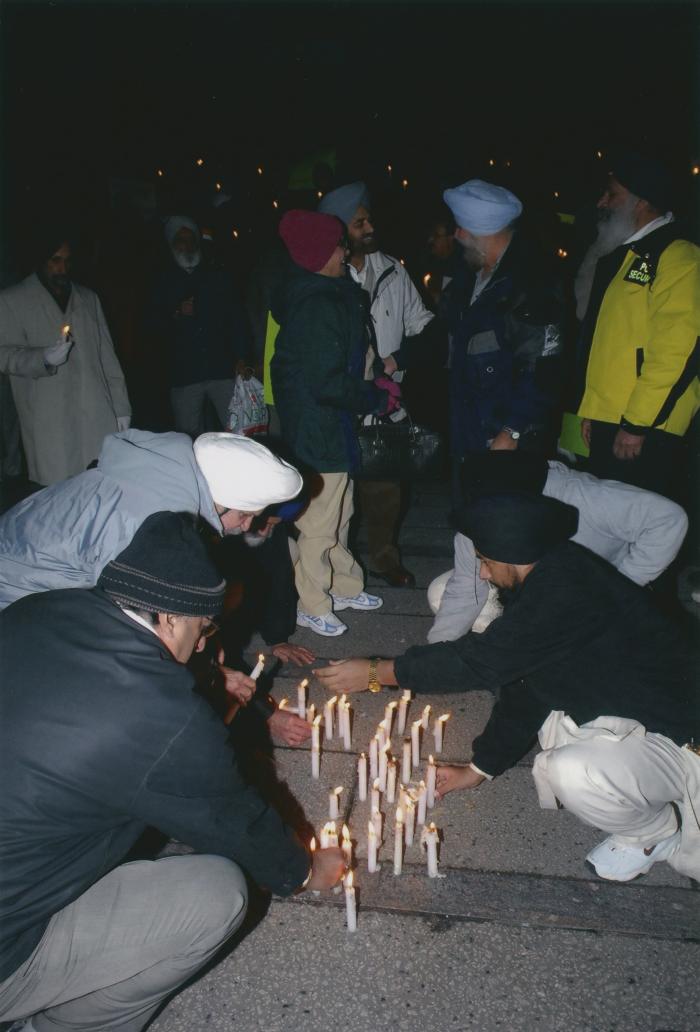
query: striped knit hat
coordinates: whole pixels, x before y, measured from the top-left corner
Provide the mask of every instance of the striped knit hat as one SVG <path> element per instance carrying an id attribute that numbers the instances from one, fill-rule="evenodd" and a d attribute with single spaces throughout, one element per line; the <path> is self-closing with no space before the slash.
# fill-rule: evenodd
<path id="1" fill-rule="evenodd" d="M 97 582 L 98 586 L 118 604 L 124 607 L 184 616 L 213 616 L 222 608 L 225 592 L 225 584 L 209 556 L 190 514 L 159 512 L 148 517 L 137 531 L 129 546 L 104 568 Z"/>

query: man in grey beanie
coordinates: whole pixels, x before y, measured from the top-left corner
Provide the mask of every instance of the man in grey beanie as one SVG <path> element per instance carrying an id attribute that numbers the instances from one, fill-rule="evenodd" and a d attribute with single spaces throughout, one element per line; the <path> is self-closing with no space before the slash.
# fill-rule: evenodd
<path id="1" fill-rule="evenodd" d="M 369 205 L 369 195 L 364 182 L 355 182 L 337 188 L 324 196 L 317 207 L 320 212 L 337 216 L 346 224 L 350 251 L 349 275 L 369 294 L 378 356 L 383 364 L 386 375 L 399 383 L 402 379 L 406 361 L 405 348 L 406 338 L 418 338 L 433 322 L 433 314 L 426 308 L 405 269 L 399 261 L 378 250 Z M 393 587 L 413 586 L 415 576 L 402 566 L 399 551 L 395 543 L 401 507 L 401 486 L 399 482 L 371 482 L 358 479 L 357 483 L 363 519 L 366 525 L 368 538 L 368 558 L 370 571 Z M 365 377 L 370 380 L 374 351 L 370 348 L 365 369 Z M 392 419 L 405 418 L 403 410 Z"/>
<path id="2" fill-rule="evenodd" d="M 57 1027 L 99 1031 L 109 1028 L 141 1030 L 166 998 L 201 968 L 242 923 L 248 901 L 244 871 L 259 884 L 284 898 L 304 887 L 320 889 L 336 884 L 345 863 L 339 848 L 311 852 L 239 772 L 227 729 L 194 688 L 194 679 L 185 663 L 200 648 L 223 601 L 225 587 L 188 515 L 158 512 L 146 520 L 128 547 L 102 570 L 97 589 L 38 593 L 18 601 L 0 616 L 0 641 L 6 685 L 0 747 L 3 792 L 0 801 L 0 918 L 4 936 L 0 952 L 0 1020 L 25 1019 L 24 1032 L 46 1032 Z M 124 863 L 125 857 L 148 825 L 193 847 L 195 854 Z"/>

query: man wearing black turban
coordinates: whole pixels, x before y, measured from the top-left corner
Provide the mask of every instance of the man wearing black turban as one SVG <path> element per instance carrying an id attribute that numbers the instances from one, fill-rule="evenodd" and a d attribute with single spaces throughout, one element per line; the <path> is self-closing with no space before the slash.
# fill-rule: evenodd
<path id="1" fill-rule="evenodd" d="M 501 588 L 505 603 L 504 614 L 479 635 L 468 634 L 458 640 L 414 647 L 392 661 L 352 659 L 315 672 L 332 692 L 358 691 L 384 684 L 430 694 L 486 689 L 498 694 L 490 719 L 474 742 L 472 761 L 467 767 L 441 767 L 438 772 L 438 790 L 441 795 L 458 788 L 472 788 L 503 773 L 526 755 L 538 737 L 543 750 L 536 759 L 533 771 L 541 806 L 554 808 L 558 801 L 585 822 L 608 832 L 609 836 L 587 856 L 601 877 L 625 882 L 647 871 L 658 860 L 668 860 L 678 871 L 700 878 L 700 756 L 683 744 L 700 740 L 700 701 L 697 689 L 697 661 L 684 630 L 658 611 L 648 594 L 588 550 L 568 540 L 577 530 L 577 510 L 552 498 L 514 493 L 481 497 L 461 511 L 458 529 L 473 540 L 480 563 L 480 577 Z"/>

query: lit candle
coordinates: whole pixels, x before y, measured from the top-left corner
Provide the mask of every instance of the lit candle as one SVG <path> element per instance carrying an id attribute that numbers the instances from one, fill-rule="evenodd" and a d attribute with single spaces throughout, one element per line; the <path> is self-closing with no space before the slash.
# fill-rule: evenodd
<path id="1" fill-rule="evenodd" d="M 379 741 L 377 736 L 375 735 L 370 743 L 369 753 L 370 777 L 373 781 L 378 775 L 378 761 Z"/>
<path id="2" fill-rule="evenodd" d="M 387 739 L 391 739 L 393 715 L 393 712 L 397 705 L 395 699 L 386 705 L 384 713 L 384 723 L 386 730 L 386 735 Z"/>
<path id="3" fill-rule="evenodd" d="M 422 842 L 427 852 L 428 875 L 431 879 L 438 877 L 438 854 L 437 856 L 439 836 L 435 824 L 431 822 L 428 828 L 424 830 L 422 837 Z"/>
<path id="4" fill-rule="evenodd" d="M 321 829 L 319 836 L 320 843 L 320 847 L 323 851 L 323 849 L 327 848 L 327 825 L 324 825 Z"/>
<path id="5" fill-rule="evenodd" d="M 357 931 L 357 915 L 355 897 L 355 892 L 353 884 L 353 874 L 351 870 L 346 876 L 343 883 L 344 885 L 346 908 L 346 920 L 348 933 Z"/>
<path id="6" fill-rule="evenodd" d="M 335 821 L 331 821 L 327 822 L 324 828 L 326 835 L 326 848 L 338 846 L 338 837 Z"/>
<path id="7" fill-rule="evenodd" d="M 444 714 L 435 720 L 433 731 L 434 731 L 435 749 L 436 755 L 442 752 L 444 737 L 444 731 L 445 725 L 451 714 Z"/>
<path id="8" fill-rule="evenodd" d="M 256 665 L 253 669 L 250 674 L 251 679 L 257 680 L 259 676 L 262 672 L 264 668 L 265 658 L 263 654 L 259 654 L 258 661 Z"/>
<path id="9" fill-rule="evenodd" d="M 386 798 L 387 802 L 393 803 L 395 798 L 397 775 L 397 765 L 395 760 L 391 758 L 388 763 L 386 790 Z"/>
<path id="10" fill-rule="evenodd" d="M 432 809 L 435 805 L 436 773 L 436 768 L 433 756 L 430 754 L 427 769 L 427 794 L 427 807 Z"/>
<path id="11" fill-rule="evenodd" d="M 368 866 L 368 873 L 375 873 L 377 870 L 377 838 L 375 828 L 371 819 L 368 823 L 368 854 L 367 858 Z"/>
<path id="12" fill-rule="evenodd" d="M 391 164 L 387 164 L 386 168 L 389 175 L 393 174 L 392 173 L 392 166 Z"/>
<path id="13" fill-rule="evenodd" d="M 329 793 L 329 816 L 331 820 L 337 820 L 339 816 L 339 798 L 343 790 L 343 786 L 338 786 Z"/>
<path id="14" fill-rule="evenodd" d="M 312 760 L 312 779 L 319 779 L 320 775 L 320 730 L 321 716 L 319 715 L 313 720 L 312 727 L 312 748 L 311 752 Z"/>
<path id="15" fill-rule="evenodd" d="M 62 332 L 64 340 L 64 343 L 68 343 L 70 337 L 71 327 L 67 324 L 62 327 Z"/>
<path id="16" fill-rule="evenodd" d="M 313 724 L 315 717 L 315 706 L 312 702 L 307 708 L 306 713 L 306 719 L 308 723 Z"/>
<path id="17" fill-rule="evenodd" d="M 407 846 L 413 845 L 415 826 L 415 801 L 409 796 L 405 796 L 405 841 Z"/>
<path id="18" fill-rule="evenodd" d="M 422 720 L 418 719 L 412 723 L 411 736 L 411 741 L 412 763 L 413 767 L 417 767 L 420 763 L 420 732 L 422 725 Z"/>
<path id="19" fill-rule="evenodd" d="M 281 699 L 278 705 L 278 710 L 283 710 L 287 708 L 288 706 L 288 700 L 285 696 L 285 698 Z"/>
<path id="20" fill-rule="evenodd" d="M 386 724 L 383 719 L 378 725 L 376 734 L 378 741 L 378 749 L 381 750 L 386 743 L 387 739 L 387 731 Z"/>
<path id="21" fill-rule="evenodd" d="M 404 690 L 403 694 L 399 703 L 397 726 L 398 733 L 403 735 L 405 731 L 408 707 L 411 698 L 411 694 L 409 690 Z"/>
<path id="22" fill-rule="evenodd" d="M 425 824 L 426 819 L 427 799 L 427 791 L 425 782 L 422 779 L 419 784 L 418 795 L 417 822 L 421 826 Z"/>
<path id="23" fill-rule="evenodd" d="M 401 184 L 404 190 L 407 189 L 408 185 L 408 181 L 407 179 L 403 179 Z"/>
<path id="24" fill-rule="evenodd" d="M 341 847 L 345 860 L 346 868 L 350 868 L 352 865 L 352 842 L 350 836 L 349 829 L 345 823 L 342 828 L 342 843 Z"/>
<path id="25" fill-rule="evenodd" d="M 345 750 L 348 751 L 351 749 L 351 731 L 350 704 L 346 701 L 346 697 L 342 696 L 339 704 L 340 732 L 342 736 Z"/>
<path id="26" fill-rule="evenodd" d="M 367 773 L 367 758 L 365 754 L 361 752 L 358 762 L 358 793 L 360 801 L 365 801 L 367 797 L 368 774 Z"/>
<path id="27" fill-rule="evenodd" d="M 403 813 L 400 805 L 396 811 L 395 823 L 394 834 L 395 832 L 394 849 L 394 875 L 397 876 L 402 873 L 403 847 L 404 830 L 403 821 Z"/>
<path id="28" fill-rule="evenodd" d="M 423 710 L 421 722 L 424 731 L 427 731 L 429 726 L 429 721 L 431 709 L 431 705 L 426 705 Z"/>
<path id="29" fill-rule="evenodd" d="M 334 723 L 334 708 L 337 701 L 337 696 L 334 696 L 327 701 L 324 707 L 324 716 L 325 736 L 326 740 L 331 740 L 333 737 Z"/>
<path id="30" fill-rule="evenodd" d="M 389 743 L 387 742 L 380 753 L 379 760 L 379 768 L 378 779 L 381 791 L 386 793 L 387 782 L 388 760 Z"/>
<path id="31" fill-rule="evenodd" d="M 306 710 L 306 690 L 308 683 L 308 679 L 303 679 L 298 686 L 297 691 L 297 700 L 298 698 L 297 710 L 298 716 L 303 719 L 305 718 Z"/>
<path id="32" fill-rule="evenodd" d="M 402 763 L 402 781 L 407 784 L 411 779 L 411 754 L 412 748 L 410 739 L 405 738 L 403 742 Z"/>
<path id="33" fill-rule="evenodd" d="M 422 281 L 425 288 L 429 286 L 431 279 L 431 275 L 432 274 L 429 273 L 425 274 Z"/>
<path id="34" fill-rule="evenodd" d="M 379 808 L 380 794 L 380 783 L 377 777 L 373 782 L 371 793 L 371 809 L 374 810 Z"/>
<path id="35" fill-rule="evenodd" d="M 373 805 L 372 808 L 371 818 L 375 832 L 377 844 L 381 843 L 382 833 L 382 814 L 381 810 Z"/>

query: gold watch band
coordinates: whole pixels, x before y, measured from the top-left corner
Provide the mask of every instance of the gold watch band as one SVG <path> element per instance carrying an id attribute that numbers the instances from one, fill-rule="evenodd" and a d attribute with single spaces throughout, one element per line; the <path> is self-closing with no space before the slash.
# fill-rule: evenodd
<path id="1" fill-rule="evenodd" d="M 375 657 L 370 659 L 369 665 L 368 690 L 372 693 L 376 693 L 380 692 L 382 687 L 377 678 L 377 667 L 379 659 Z"/>

